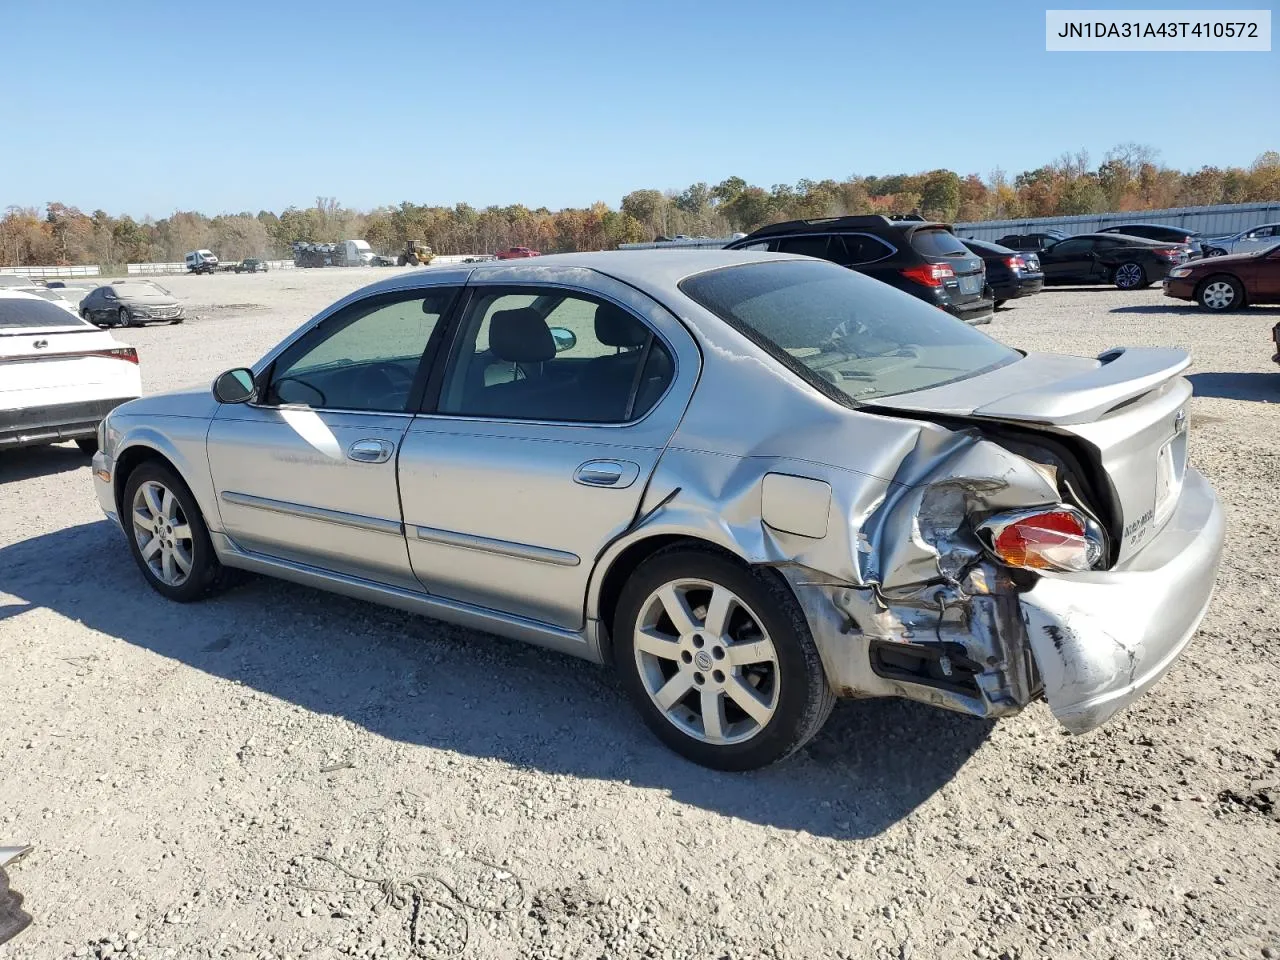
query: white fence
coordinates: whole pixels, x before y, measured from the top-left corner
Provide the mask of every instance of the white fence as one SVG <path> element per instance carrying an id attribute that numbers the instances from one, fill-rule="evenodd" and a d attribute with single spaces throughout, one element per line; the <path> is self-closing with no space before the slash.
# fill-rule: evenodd
<path id="1" fill-rule="evenodd" d="M 34 278 L 50 278 L 95 277 L 99 276 L 99 265 L 83 265 L 81 266 L 50 266 L 6 267 L 0 268 L 0 274 L 22 276 Z"/>
<path id="2" fill-rule="evenodd" d="M 1198 232 L 1206 237 L 1229 236 L 1261 224 L 1280 222 L 1280 201 L 1263 203 L 1232 204 L 1058 217 L 1030 218 L 955 224 L 956 232 L 962 236 L 980 240 L 994 240 L 1007 234 L 1054 229 L 1070 234 L 1093 233 L 1110 225 L 1144 223 L 1167 225 Z"/>

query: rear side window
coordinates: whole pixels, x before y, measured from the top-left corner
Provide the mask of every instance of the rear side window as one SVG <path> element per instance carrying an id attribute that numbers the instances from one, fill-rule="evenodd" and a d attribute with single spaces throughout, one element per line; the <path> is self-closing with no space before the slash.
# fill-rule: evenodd
<path id="1" fill-rule="evenodd" d="M 882 396 L 919 390 L 970 377 L 1020 359 L 1018 353 L 935 307 L 858 272 L 813 260 L 792 260 L 738 265 L 699 274 L 681 281 L 680 290 L 765 350 L 780 364 L 832 399 L 854 405 Z"/>
<path id="2" fill-rule="evenodd" d="M 841 265 L 854 266 L 871 263 L 887 258 L 894 253 L 893 248 L 877 238 L 866 234 L 846 234 L 838 236 L 833 236 L 828 258 Z"/>
<path id="3" fill-rule="evenodd" d="M 8 331 L 26 328 L 38 328 L 42 329 L 59 328 L 72 329 L 93 328 L 89 324 L 65 310 L 45 300 L 36 298 L 0 297 L 0 331 Z"/>
<path id="4" fill-rule="evenodd" d="M 940 229 L 922 229 L 914 232 L 911 238 L 911 246 L 918 253 L 926 257 L 967 257 L 972 256 L 955 235 L 948 231 Z"/>

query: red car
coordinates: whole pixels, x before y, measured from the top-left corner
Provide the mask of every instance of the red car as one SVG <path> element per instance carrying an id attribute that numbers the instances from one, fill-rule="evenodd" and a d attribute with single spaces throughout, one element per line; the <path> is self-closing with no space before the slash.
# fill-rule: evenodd
<path id="1" fill-rule="evenodd" d="M 522 246 L 516 246 L 507 250 L 499 252 L 496 256 L 500 260 L 535 257 L 540 255 L 538 251 Z"/>
<path id="2" fill-rule="evenodd" d="M 1280 303 L 1280 243 L 1273 246 L 1251 252 L 1197 260 L 1172 268 L 1164 280 L 1164 296 L 1197 302 L 1203 309 L 1213 312 L 1224 312 L 1248 305 Z"/>

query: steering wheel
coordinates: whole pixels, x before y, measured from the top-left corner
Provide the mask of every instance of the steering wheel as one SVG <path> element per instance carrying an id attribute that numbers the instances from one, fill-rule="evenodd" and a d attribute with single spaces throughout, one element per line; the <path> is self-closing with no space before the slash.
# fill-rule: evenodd
<path id="1" fill-rule="evenodd" d="M 367 396 L 376 396 L 390 404 L 392 400 L 398 400 L 402 403 L 409 393 L 414 377 L 399 364 L 389 361 L 381 361 L 367 365 L 358 377 L 356 391 Z"/>

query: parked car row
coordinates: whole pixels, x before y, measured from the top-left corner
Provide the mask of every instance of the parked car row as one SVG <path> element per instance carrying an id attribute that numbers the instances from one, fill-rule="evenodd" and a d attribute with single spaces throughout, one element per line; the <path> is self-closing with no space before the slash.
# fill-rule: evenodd
<path id="1" fill-rule="evenodd" d="M 765 226 L 727 245 L 726 249 L 798 254 L 827 260 L 872 277 L 938 307 L 973 325 L 991 322 L 996 297 L 988 285 L 983 255 L 963 245 L 948 225 L 913 216 L 865 215 L 783 222 Z"/>

